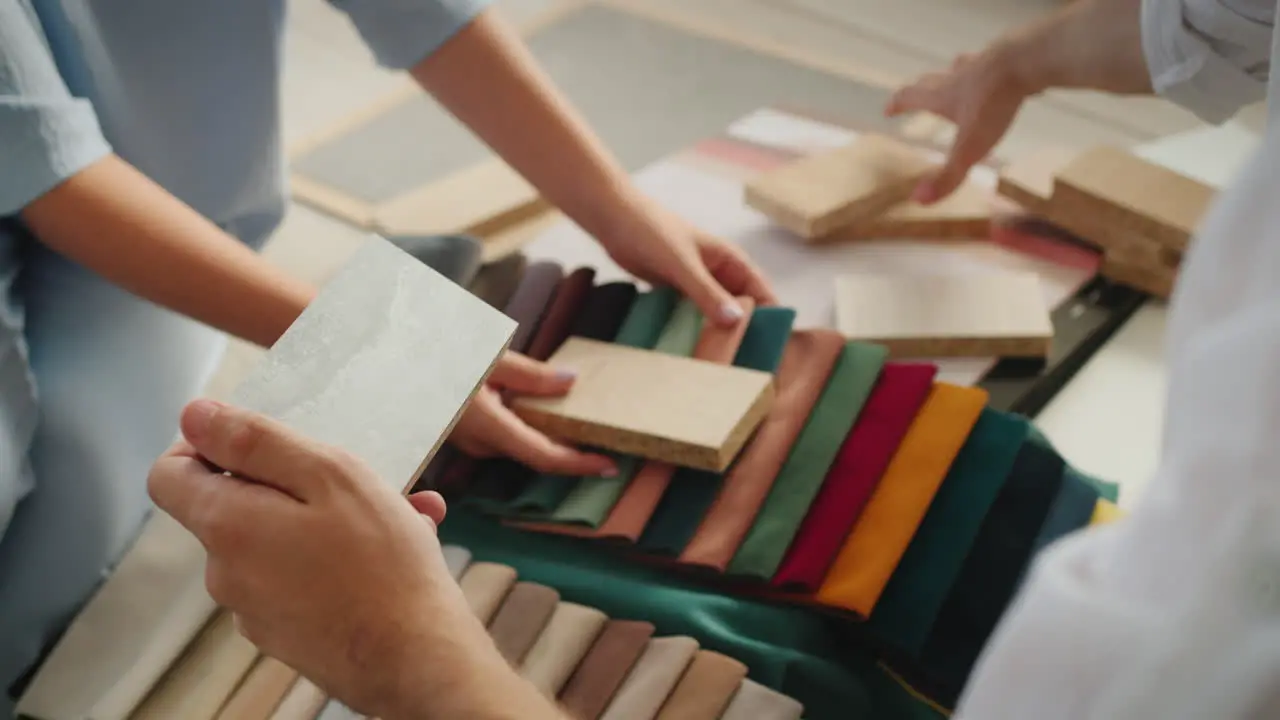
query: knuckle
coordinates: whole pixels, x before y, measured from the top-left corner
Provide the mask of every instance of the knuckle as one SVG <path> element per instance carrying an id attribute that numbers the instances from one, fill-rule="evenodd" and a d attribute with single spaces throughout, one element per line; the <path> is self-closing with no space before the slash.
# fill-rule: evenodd
<path id="1" fill-rule="evenodd" d="M 245 523 L 232 513 L 224 512 L 215 505 L 206 509 L 200 523 L 202 538 L 211 556 L 228 556 L 235 557 L 245 550 L 248 543 Z"/>
<path id="2" fill-rule="evenodd" d="M 261 418 L 254 416 L 248 416 L 232 421 L 227 428 L 226 442 L 228 451 L 231 456 L 242 461 L 255 455 L 267 430 L 264 422 Z"/>

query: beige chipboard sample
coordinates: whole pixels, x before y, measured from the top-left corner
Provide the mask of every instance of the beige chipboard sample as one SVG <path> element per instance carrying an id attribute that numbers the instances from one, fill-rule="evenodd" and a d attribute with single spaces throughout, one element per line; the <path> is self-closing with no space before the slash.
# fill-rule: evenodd
<path id="1" fill-rule="evenodd" d="M 365 462 L 379 477 L 399 490 L 408 489 L 442 442 L 508 342 L 515 328 L 514 322 L 441 275 L 381 239 L 372 239 L 338 272 L 233 393 L 231 403 L 269 415 L 305 436 L 343 449 Z M 125 720 L 207 624 L 217 609 L 204 588 L 204 553 L 198 542 L 166 515 L 157 511 L 117 568 L 74 621 L 18 703 L 19 714 L 39 720 Z M 243 657 L 246 673 L 255 656 Z"/>
<path id="2" fill-rule="evenodd" d="M 894 358 L 945 357 L 1046 357 L 1054 331 L 1037 275 L 1028 273 L 965 273 L 961 274 L 845 275 L 836 278 L 836 328 L 849 339 L 885 345 Z"/>
<path id="3" fill-rule="evenodd" d="M 997 187 L 997 193 L 1012 200 L 1030 213 L 1044 214 L 1052 197 L 1056 175 L 1065 168 L 1080 154 L 1079 150 L 1057 147 L 1048 147 L 1013 160 L 1000 171 Z"/>
<path id="4" fill-rule="evenodd" d="M 879 215 L 855 222 L 814 241 L 833 242 L 867 239 L 921 238 L 987 238 L 990 233 L 993 214 L 993 193 L 979 183 L 969 180 L 961 184 L 955 192 L 932 204 L 926 205 L 910 201 L 898 203 Z"/>
<path id="5" fill-rule="evenodd" d="M 514 411 L 533 427 L 562 440 L 697 469 L 724 471 L 771 407 L 774 394 L 773 377 L 767 373 L 573 337 L 568 340 L 548 362 L 554 367 L 574 370 L 578 375 L 569 394 L 559 398 L 520 397 L 513 405 Z"/>
<path id="6" fill-rule="evenodd" d="M 838 149 L 801 158 L 775 170 L 761 174 L 746 185 L 744 198 L 747 204 L 763 213 L 779 224 L 806 239 L 820 238 L 853 223 L 879 215 L 890 207 L 909 198 L 916 185 L 935 165 L 924 152 L 898 140 L 883 135 L 863 134 L 849 144 Z"/>

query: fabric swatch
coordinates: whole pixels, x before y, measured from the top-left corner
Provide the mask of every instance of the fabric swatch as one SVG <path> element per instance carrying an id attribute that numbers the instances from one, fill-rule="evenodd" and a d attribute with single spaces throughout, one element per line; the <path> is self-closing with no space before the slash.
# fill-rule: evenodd
<path id="1" fill-rule="evenodd" d="M 724 483 L 724 474 L 683 468 L 679 470 L 649 515 L 648 522 L 637 541 L 641 549 L 648 553 L 677 557 L 690 541 Z M 754 311 L 733 361 L 735 366 L 774 374 L 777 370 L 795 319 L 795 311 L 787 308 L 763 307 Z"/>
<path id="2" fill-rule="evenodd" d="M 840 449 L 821 488 L 772 582 L 777 587 L 789 586 L 812 592 L 818 589 L 867 502 L 898 449 L 930 392 L 937 369 L 935 365 L 890 363 L 883 368 L 881 376 Z"/>
<path id="3" fill-rule="evenodd" d="M 527 349 L 551 303 L 552 299 L 564 277 L 564 272 L 559 263 L 548 261 L 529 263 L 519 284 L 503 311 L 517 323 L 517 328 L 509 345 L 510 349 L 517 352 L 523 352 Z"/>
<path id="4" fill-rule="evenodd" d="M 607 620 L 604 613 L 596 609 L 569 602 L 559 602 L 542 632 L 526 655 L 520 667 L 520 674 L 542 692 L 548 699 L 555 699 L 589 650 L 603 629 Z"/>
<path id="5" fill-rule="evenodd" d="M 604 711 L 627 676 L 646 648 L 655 630 L 653 624 L 647 622 L 610 619 L 560 694 L 559 704 L 572 720 L 597 720 Z"/>
<path id="6" fill-rule="evenodd" d="M 590 268 L 580 268 L 569 275 L 561 282 L 528 346 L 526 353 L 533 360 L 546 361 L 570 335 L 578 316 L 584 312 L 593 290 L 594 270 Z M 537 474 L 510 458 L 497 458 L 471 464 L 470 478 L 462 483 L 467 491 L 458 504 L 485 510 L 500 508 L 512 501 Z"/>
<path id="7" fill-rule="evenodd" d="M 699 650 L 657 716 L 658 720 L 718 720 L 746 677 L 747 668 L 743 663 L 722 654 L 705 650 Z"/>
<path id="8" fill-rule="evenodd" d="M 654 720 L 665 702 L 675 688 L 696 654 L 699 646 L 695 639 L 684 636 L 653 638 L 602 716 L 603 720 Z"/>
<path id="9" fill-rule="evenodd" d="M 800 330 L 791 334 L 778 370 L 774 405 L 727 475 L 712 503 L 680 557 L 681 562 L 706 566 L 723 571 L 738 549 L 761 508 L 841 354 L 845 342 L 837 333 L 827 330 Z M 682 487 L 683 479 L 673 487 Z"/>
<path id="10" fill-rule="evenodd" d="M 515 292 L 520 282 L 527 263 L 527 257 L 520 253 L 515 253 L 488 265 L 482 266 L 469 286 L 469 291 L 497 310 L 503 310 Z"/>
<path id="11" fill-rule="evenodd" d="M 455 545 L 445 545 L 441 549 L 445 562 L 451 576 L 454 580 L 458 580 L 471 562 L 472 554 L 467 548 Z"/>
<path id="12" fill-rule="evenodd" d="M 1100 496 L 1115 504 L 1119 502 L 1119 484 L 1107 481 L 1082 471 L 1078 471 L 1083 479 L 1095 488 Z M 1028 440 L 1050 449 L 1056 451 L 1052 444 L 1039 428 L 1032 423 L 1028 422 Z"/>
<path id="13" fill-rule="evenodd" d="M 852 532 L 843 543 L 835 562 L 817 594 L 817 598 L 822 604 L 850 610 L 864 617 L 870 616 L 886 585 L 916 533 L 949 470 L 984 409 L 989 396 L 985 390 L 940 383 L 935 385 L 890 463 Z"/>
<path id="14" fill-rule="evenodd" d="M 766 579 L 774 575 L 813 502 L 839 450 L 876 383 L 887 357 L 885 347 L 851 341 L 845 345 L 821 395 L 815 405 L 746 537 L 728 567 L 728 573 Z"/>
<path id="15" fill-rule="evenodd" d="M 217 720 L 269 720 L 285 695 L 300 676 L 296 671 L 277 660 L 262 655 L 231 696 L 218 712 Z"/>
<path id="16" fill-rule="evenodd" d="M 471 564 L 461 577 L 459 584 L 470 608 L 486 627 L 515 583 L 517 574 L 515 570 L 507 566 L 489 562 L 477 562 Z"/>
<path id="17" fill-rule="evenodd" d="M 749 679 L 744 679 L 720 720 L 801 720 L 804 709 L 800 702 Z"/>
<path id="18" fill-rule="evenodd" d="M 1124 516 L 1124 512 L 1113 502 L 1105 498 L 1100 498 L 1095 506 L 1093 513 L 1090 520 L 1090 525 L 1104 525 L 1118 520 Z"/>
<path id="19" fill-rule="evenodd" d="M 946 706 L 953 706 L 979 654 L 1013 596 L 1030 558 L 1033 546 L 1062 484 L 1064 471 L 1064 461 L 1051 449 L 1036 442 L 1026 442 L 1019 451 L 1004 487 L 991 507 L 957 579 L 941 609 L 922 653 L 923 664 L 941 684 L 937 700 Z"/>
<path id="20" fill-rule="evenodd" d="M 584 477 L 579 480 L 563 501 L 548 517 L 551 522 L 583 525 L 590 528 L 597 528 L 611 510 L 623 491 L 643 464 L 636 458 L 617 458 L 619 473 L 612 477 Z M 676 307 L 653 348 L 657 352 L 686 357 L 692 354 L 697 344 L 702 326 L 702 316 L 691 300 L 683 299 Z"/>
<path id="21" fill-rule="evenodd" d="M 510 664 L 518 667 L 530 649 L 542 633 L 559 603 L 559 592 L 547 586 L 528 582 L 516 582 L 488 626 L 490 635 L 499 651 Z"/>
<path id="22" fill-rule="evenodd" d="M 1060 489 L 1050 508 L 1043 525 L 1033 545 L 1032 554 L 1037 554 L 1053 542 L 1069 534 L 1089 525 L 1098 502 L 1101 498 L 1095 487 L 1088 482 L 1081 473 L 1070 467 L 1065 467 Z"/>
<path id="23" fill-rule="evenodd" d="M 993 503 L 1003 487 L 1026 436 L 1028 424 L 1019 417 L 988 408 L 983 411 L 933 500 L 926 515 L 883 592 L 870 618 L 870 627 L 882 639 L 914 656 L 921 650 Z"/>

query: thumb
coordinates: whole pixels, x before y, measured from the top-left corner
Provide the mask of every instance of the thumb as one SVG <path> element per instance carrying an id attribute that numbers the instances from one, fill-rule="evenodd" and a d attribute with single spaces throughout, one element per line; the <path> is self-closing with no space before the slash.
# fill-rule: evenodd
<path id="1" fill-rule="evenodd" d="M 409 495 L 407 499 L 415 510 L 424 517 L 429 519 L 437 526 L 444 520 L 447 507 L 444 499 L 438 492 L 430 491 L 423 491 Z"/>
<path id="2" fill-rule="evenodd" d="M 699 263 L 677 286 L 683 294 L 696 305 L 703 316 L 721 326 L 732 327 L 744 318 L 745 311 L 740 302 L 719 283 L 704 266 Z"/>
<path id="3" fill-rule="evenodd" d="M 273 487 L 303 501 L 316 490 L 315 477 L 322 477 L 325 455 L 321 447 L 283 425 L 260 414 L 204 399 L 189 403 L 182 412 L 180 424 L 183 435 L 197 453 L 218 468 L 248 480 Z"/>
<path id="4" fill-rule="evenodd" d="M 555 396 L 562 395 L 568 391 L 572 384 L 574 377 L 573 371 L 568 369 L 558 369 L 518 353 L 507 351 L 489 376 L 489 381 L 492 385 L 521 394 L 540 396 Z"/>

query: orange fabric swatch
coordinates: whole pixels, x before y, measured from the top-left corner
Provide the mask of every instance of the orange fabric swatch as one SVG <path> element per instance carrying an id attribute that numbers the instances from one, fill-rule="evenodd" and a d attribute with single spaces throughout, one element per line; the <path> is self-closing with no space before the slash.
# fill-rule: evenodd
<path id="1" fill-rule="evenodd" d="M 1093 512 L 1090 521 L 1090 525 L 1102 525 L 1110 523 L 1120 519 L 1125 515 L 1124 511 L 1116 504 L 1105 498 L 1099 498 Z"/>
<path id="2" fill-rule="evenodd" d="M 655 461 L 645 461 L 599 528 L 544 522 L 516 522 L 510 523 L 524 529 L 589 538 L 620 538 L 635 542 L 640 536 L 671 481 L 676 469 L 673 465 Z M 692 354 L 693 358 L 721 364 L 732 362 L 748 326 L 748 320 L 756 305 L 751 298 L 741 297 L 736 299 L 742 310 L 744 319 L 728 329 L 715 323 L 704 323 L 698 342 Z"/>
<path id="3" fill-rule="evenodd" d="M 792 333 L 777 374 L 775 402 L 768 415 L 725 478 L 719 494 L 679 559 L 684 563 L 708 566 L 723 572 L 741 544 L 820 395 L 846 342 L 838 333 L 828 330 L 803 330 Z"/>
<path id="4" fill-rule="evenodd" d="M 988 393 L 981 389 L 936 383 L 868 502 L 817 594 L 819 603 L 853 611 L 868 617 L 925 515 L 931 502 L 987 402 Z"/>

